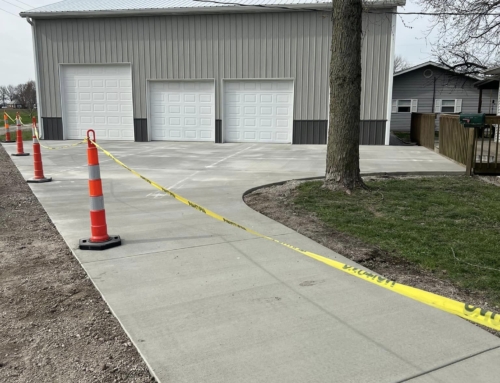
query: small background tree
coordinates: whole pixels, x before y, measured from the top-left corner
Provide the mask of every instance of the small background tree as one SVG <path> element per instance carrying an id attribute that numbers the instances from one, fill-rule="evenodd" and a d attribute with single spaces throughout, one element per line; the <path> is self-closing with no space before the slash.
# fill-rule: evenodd
<path id="1" fill-rule="evenodd" d="M 14 85 L 9 85 L 6 87 L 7 91 L 7 95 L 10 101 L 11 102 L 15 100 L 17 95 L 16 94 L 16 87 L 12 86 Z"/>
<path id="2" fill-rule="evenodd" d="M 5 105 L 6 100 L 8 97 L 8 91 L 6 86 L 0 86 L 0 97 L 2 105 Z"/>
<path id="3" fill-rule="evenodd" d="M 412 66 L 407 60 L 400 55 L 396 55 L 394 61 L 394 71 L 395 73 L 409 68 Z"/>
<path id="4" fill-rule="evenodd" d="M 36 102 L 36 86 L 34 81 L 31 80 L 23 84 L 18 85 L 16 92 L 17 98 L 19 103 L 28 110 L 30 114 L 30 118 L 33 117 L 33 113 Z"/>

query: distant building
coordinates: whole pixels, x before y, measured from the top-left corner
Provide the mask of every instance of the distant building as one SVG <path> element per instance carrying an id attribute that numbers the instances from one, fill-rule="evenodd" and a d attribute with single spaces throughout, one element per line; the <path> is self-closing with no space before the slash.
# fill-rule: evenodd
<path id="1" fill-rule="evenodd" d="M 14 99 L 15 100 L 11 100 L 7 102 L 6 102 L 5 106 L 6 108 L 17 109 L 23 109 L 24 107 L 18 100 Z"/>
<path id="2" fill-rule="evenodd" d="M 394 73 L 393 86 L 391 131 L 410 131 L 411 112 L 426 113 L 444 113 L 448 114 L 469 113 L 478 113 L 480 90 L 473 85 L 478 82 L 478 78 L 454 72 L 439 64 L 432 62 L 428 62 Z M 488 90 L 482 93 L 481 113 L 496 114 L 497 110 L 498 91 Z M 439 119 L 435 119 L 437 125 Z"/>

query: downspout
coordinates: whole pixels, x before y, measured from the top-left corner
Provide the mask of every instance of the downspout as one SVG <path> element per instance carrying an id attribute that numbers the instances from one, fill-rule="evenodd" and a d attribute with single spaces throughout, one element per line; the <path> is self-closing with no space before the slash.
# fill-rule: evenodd
<path id="1" fill-rule="evenodd" d="M 36 94 L 37 105 L 38 125 L 40 138 L 44 138 L 44 134 L 42 114 L 42 105 L 40 101 L 41 97 L 40 77 L 38 61 L 38 54 L 36 38 L 36 22 L 32 18 L 28 17 L 26 19 L 31 26 L 32 30 L 32 37 L 33 53 L 35 70 L 35 74 Z"/>
<path id="2" fill-rule="evenodd" d="M 482 105 L 483 89 L 481 88 L 479 88 L 479 94 L 478 109 L 477 113 L 481 113 Z"/>
<path id="3" fill-rule="evenodd" d="M 391 31 L 390 52 L 389 56 L 390 60 L 389 64 L 388 83 L 387 95 L 386 124 L 385 140 L 384 144 L 389 146 L 390 142 L 390 131 L 392 108 L 393 83 L 394 71 L 395 42 L 396 26 L 397 18 L 396 17 L 397 7 L 393 9 Z"/>
<path id="4" fill-rule="evenodd" d="M 431 113 L 434 113 L 435 107 L 435 101 L 436 85 L 436 78 L 434 75 L 433 80 L 433 91 L 432 106 Z"/>
<path id="5" fill-rule="evenodd" d="M 488 107 L 489 114 L 492 114 L 494 109 L 495 104 L 495 100 L 493 98 L 492 89 L 490 89 L 489 92 L 489 101 L 490 99 L 489 105 L 489 109 Z"/>

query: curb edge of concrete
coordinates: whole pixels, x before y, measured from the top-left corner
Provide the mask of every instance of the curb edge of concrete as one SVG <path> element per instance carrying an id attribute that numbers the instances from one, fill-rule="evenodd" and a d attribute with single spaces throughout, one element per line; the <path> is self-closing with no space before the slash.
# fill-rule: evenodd
<path id="1" fill-rule="evenodd" d="M 361 173 L 361 177 L 386 176 L 433 176 L 431 177 L 440 176 L 460 176 L 464 175 L 464 171 L 437 171 L 435 172 L 383 172 Z M 314 177 L 308 177 L 304 178 L 292 179 L 266 184 L 254 187 L 247 190 L 242 194 L 242 199 L 253 192 L 267 187 L 283 185 L 284 184 L 291 181 L 306 181 L 321 180 L 325 178 L 324 176 L 318 176 Z"/>

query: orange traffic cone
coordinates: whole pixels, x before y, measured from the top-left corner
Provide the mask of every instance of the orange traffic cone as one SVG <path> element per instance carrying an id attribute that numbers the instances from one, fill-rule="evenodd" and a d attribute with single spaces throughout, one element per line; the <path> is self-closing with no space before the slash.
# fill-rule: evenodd
<path id="1" fill-rule="evenodd" d="M 87 239 L 81 239 L 79 242 L 79 248 L 82 250 L 103 250 L 121 245 L 121 240 L 120 236 L 112 235 L 108 235 L 102 188 L 102 183 L 100 175 L 100 167 L 98 157 L 98 152 L 96 146 L 92 143 L 96 141 L 94 130 L 87 130 L 88 147 L 87 150 L 89 177 L 90 211 L 91 231 L 91 237 Z"/>
<path id="2" fill-rule="evenodd" d="M 40 145 L 37 136 L 37 132 L 36 117 L 32 117 L 32 122 L 33 149 L 34 171 L 34 177 L 27 180 L 27 182 L 32 183 L 40 183 L 53 181 L 51 177 L 46 177 L 44 176 L 42 160 Z"/>
<path id="3" fill-rule="evenodd" d="M 8 117 L 6 113 L 4 111 L 4 121 L 5 133 L 5 137 L 4 141 L 1 142 L 6 143 L 13 143 L 16 141 L 12 140 L 11 139 L 10 132 L 9 128 L 10 128 L 8 121 Z"/>
<path id="4" fill-rule="evenodd" d="M 25 153 L 23 149 L 23 143 L 21 125 L 21 119 L 18 111 L 16 114 L 16 135 L 17 149 L 17 153 L 13 153 L 12 156 L 28 156 L 29 154 L 30 153 Z"/>

